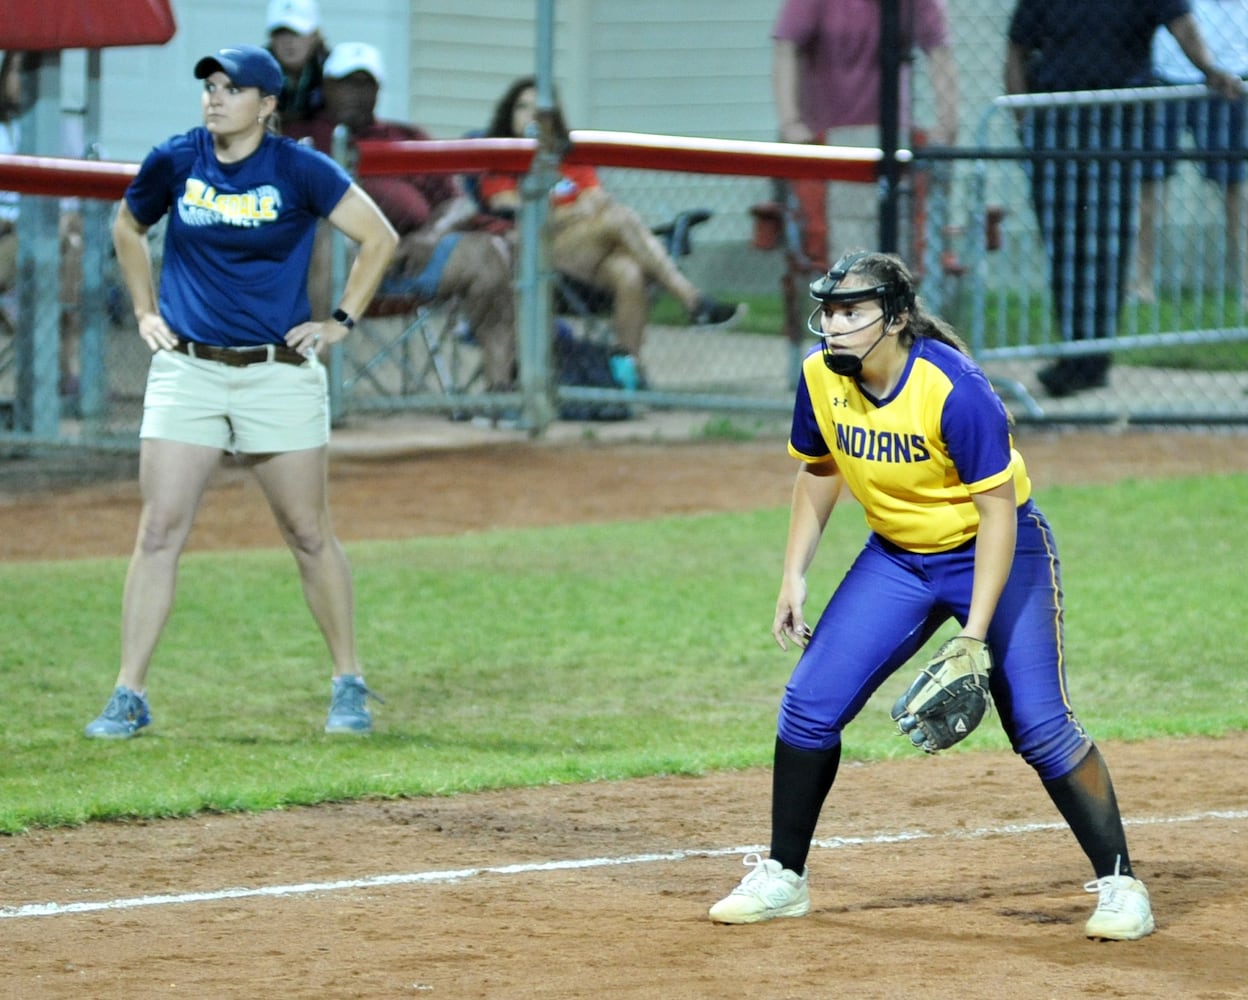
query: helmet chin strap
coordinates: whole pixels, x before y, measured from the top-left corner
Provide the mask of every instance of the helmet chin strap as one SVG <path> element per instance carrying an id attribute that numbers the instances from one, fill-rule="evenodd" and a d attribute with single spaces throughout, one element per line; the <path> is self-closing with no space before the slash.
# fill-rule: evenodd
<path id="1" fill-rule="evenodd" d="M 891 322 L 885 313 L 881 334 L 862 355 L 842 354 L 834 353 L 828 349 L 826 335 L 823 338 L 823 345 L 822 356 L 825 366 L 835 374 L 855 378 L 861 374 L 864 360 L 882 341 L 888 335 Z M 866 326 L 845 333 L 856 333 Z M 813 328 L 813 314 L 809 325 Z"/>
<path id="2" fill-rule="evenodd" d="M 887 326 L 872 345 L 860 356 L 848 354 L 834 354 L 825 347 L 823 353 L 823 359 L 827 368 L 836 374 L 855 378 L 861 374 L 864 360 L 882 341 L 888 334 Z"/>

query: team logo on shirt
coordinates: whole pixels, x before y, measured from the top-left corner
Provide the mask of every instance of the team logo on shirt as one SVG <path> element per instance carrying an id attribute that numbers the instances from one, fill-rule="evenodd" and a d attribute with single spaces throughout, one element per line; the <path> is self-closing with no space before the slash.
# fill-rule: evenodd
<path id="1" fill-rule="evenodd" d="M 211 185 L 191 177 L 186 180 L 184 193 L 178 204 L 179 217 L 186 225 L 201 226 L 220 224 L 251 228 L 276 220 L 280 206 L 280 192 L 273 185 L 263 185 L 250 191 L 238 193 L 220 193 Z"/>
<path id="2" fill-rule="evenodd" d="M 932 457 L 924 435 L 916 433 L 905 434 L 837 423 L 836 428 L 836 446 L 839 451 L 852 458 L 870 461 L 902 464 L 923 462 Z"/>

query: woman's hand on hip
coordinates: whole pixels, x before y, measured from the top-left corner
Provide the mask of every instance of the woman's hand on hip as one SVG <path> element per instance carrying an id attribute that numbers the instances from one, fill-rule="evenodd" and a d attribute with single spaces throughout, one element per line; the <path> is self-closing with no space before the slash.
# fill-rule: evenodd
<path id="1" fill-rule="evenodd" d="M 289 347 L 304 354 L 313 353 L 319 354 L 323 348 L 343 340 L 350 331 L 348 327 L 332 319 L 320 321 L 309 321 L 292 328 L 285 336 L 285 341 Z"/>
<path id="2" fill-rule="evenodd" d="M 159 312 L 145 311 L 136 315 L 138 332 L 143 341 L 153 353 L 163 349 L 173 349 L 177 343 L 177 336 L 170 329 Z"/>

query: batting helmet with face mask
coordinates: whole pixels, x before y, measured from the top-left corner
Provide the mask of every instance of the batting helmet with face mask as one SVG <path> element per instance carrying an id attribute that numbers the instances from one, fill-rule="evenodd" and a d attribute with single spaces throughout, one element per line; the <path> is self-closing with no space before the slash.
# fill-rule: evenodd
<path id="1" fill-rule="evenodd" d="M 880 257 L 868 251 L 853 251 L 844 255 L 823 275 L 811 283 L 809 287 L 811 297 L 820 303 L 808 317 L 808 329 L 821 339 L 823 361 L 830 370 L 837 374 L 855 377 L 861 372 L 864 359 L 882 340 L 895 320 L 914 306 L 915 301 L 913 289 L 899 274 L 871 284 L 845 288 L 840 287 L 847 276 L 865 261 L 874 259 L 878 261 Z M 827 303 L 848 304 L 879 299 L 881 304 L 883 327 L 880 337 L 860 356 L 834 352 L 829 348 L 828 339 L 818 319 Z M 874 278 L 871 266 L 857 268 L 862 277 Z"/>

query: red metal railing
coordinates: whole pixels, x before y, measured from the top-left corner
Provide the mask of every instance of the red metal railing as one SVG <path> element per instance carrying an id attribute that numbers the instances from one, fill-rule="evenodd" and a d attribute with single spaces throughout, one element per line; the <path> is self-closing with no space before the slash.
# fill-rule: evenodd
<path id="1" fill-rule="evenodd" d="M 605 167 L 620 167 L 713 174 L 870 182 L 879 178 L 881 154 L 878 149 L 783 144 L 779 143 L 666 136 L 639 133 L 573 130 L 564 162 Z M 467 172 L 488 170 L 507 173 L 526 173 L 538 145 L 532 139 L 461 139 L 418 141 L 363 141 L 358 144 L 358 172 L 364 176 L 424 172 Z M 910 163 L 911 153 L 904 149 L 897 154 L 903 163 Z"/>
<path id="2" fill-rule="evenodd" d="M 566 163 L 699 173 L 872 182 L 880 175 L 880 150 L 664 136 L 638 133 L 573 130 Z M 445 173 L 491 171 L 522 174 L 529 169 L 537 144 L 531 139 L 460 139 L 417 141 L 364 141 L 359 144 L 358 172 L 365 176 L 426 172 Z M 0 189 L 28 194 L 118 199 L 138 170 L 138 164 L 115 161 L 96 161 L 42 156 L 0 155 Z M 898 153 L 903 163 L 910 162 L 909 150 Z"/>
<path id="3" fill-rule="evenodd" d="M 19 155 L 0 155 L 0 190 L 40 195 L 88 197 L 113 200 L 121 197 L 126 187 L 137 172 L 139 165 L 130 163 Z"/>

